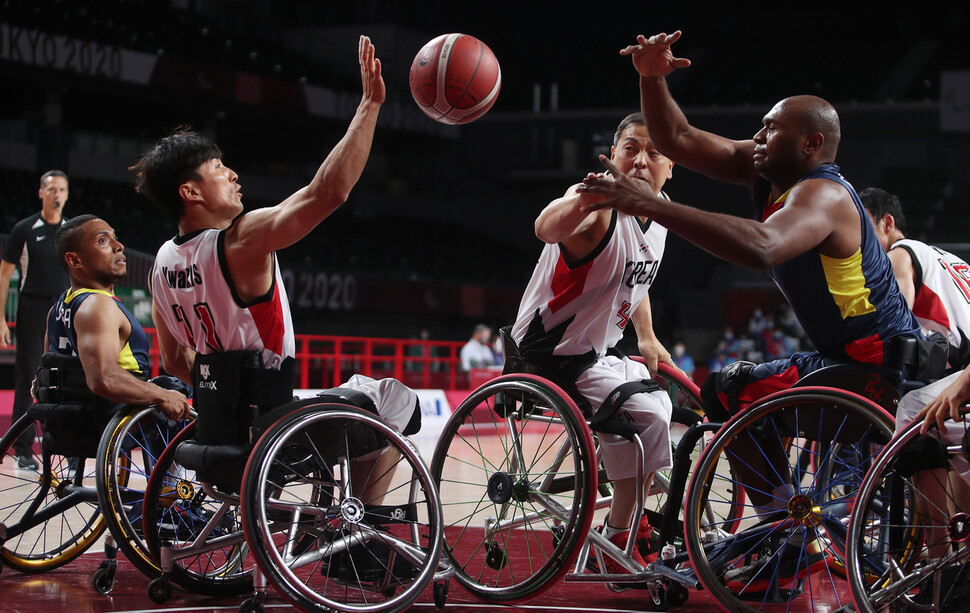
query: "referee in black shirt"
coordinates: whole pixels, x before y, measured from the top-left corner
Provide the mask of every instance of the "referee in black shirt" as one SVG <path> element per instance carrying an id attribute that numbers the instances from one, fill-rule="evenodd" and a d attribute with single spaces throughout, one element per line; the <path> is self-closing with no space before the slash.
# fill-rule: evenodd
<path id="1" fill-rule="evenodd" d="M 23 414 L 31 403 L 30 386 L 39 364 L 40 357 L 47 349 L 43 344 L 47 314 L 56 299 L 69 285 L 67 274 L 57 257 L 55 235 L 62 222 L 62 212 L 68 198 L 68 179 L 64 171 L 50 170 L 41 177 L 39 195 L 42 204 L 41 211 L 21 220 L 12 228 L 0 262 L 0 347 L 8 346 L 12 338 L 6 320 L 6 308 L 8 289 L 15 267 L 20 269 L 19 299 L 17 308 L 16 333 L 15 393 L 12 418 L 13 423 Z M 14 445 L 18 468 L 34 469 L 38 466 L 32 452 L 33 436 L 28 432 Z"/>

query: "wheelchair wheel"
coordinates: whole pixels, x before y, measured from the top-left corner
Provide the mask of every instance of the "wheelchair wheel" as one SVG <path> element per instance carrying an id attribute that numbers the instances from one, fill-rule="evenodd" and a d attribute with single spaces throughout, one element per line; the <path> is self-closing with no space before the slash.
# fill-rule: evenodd
<path id="1" fill-rule="evenodd" d="M 652 376 L 668 394 L 672 402 L 671 431 L 672 457 L 676 458 L 678 445 L 690 427 L 704 420 L 704 410 L 698 386 L 680 370 L 661 361 Z M 656 533 L 662 525 L 662 517 L 670 498 L 673 469 L 666 469 L 657 472 L 652 486 L 645 500 L 644 509 L 651 518 L 651 524 Z M 730 486 L 721 493 L 730 502 L 717 508 L 708 508 L 706 521 L 713 522 L 719 521 L 726 531 L 733 532 L 736 527 L 737 516 L 715 516 L 717 511 L 738 510 L 743 506 L 744 489 Z M 696 464 L 704 447 L 711 437 L 712 433 L 707 433 L 702 437 L 697 439 L 690 450 L 685 450 L 692 466 Z M 678 549 L 683 544 L 680 539 L 683 533 L 683 489 L 675 502 L 681 509 L 673 533 Z M 609 485 L 601 483 L 601 492 Z M 601 471 L 600 476 L 605 478 L 605 472 Z M 644 360 L 637 357 L 638 362 Z"/>
<path id="2" fill-rule="evenodd" d="M 545 379 L 523 374 L 500 376 L 475 389 L 457 408 L 443 430 L 430 465 L 441 496 L 445 530 L 445 552 L 454 565 L 458 582 L 481 599 L 499 602 L 513 601 L 536 595 L 556 582 L 568 569 L 585 541 L 595 510 L 597 487 L 595 450 L 589 428 L 577 406 L 562 390 Z"/>
<path id="3" fill-rule="evenodd" d="M 175 584 L 190 592 L 214 596 L 229 596 L 245 594 L 253 589 L 251 564 L 245 564 L 248 548 L 240 525 L 238 497 L 224 495 L 198 479 L 194 471 L 179 464 L 174 457 L 180 443 L 195 436 L 196 424 L 194 420 L 176 435 L 160 455 L 146 486 L 143 504 L 142 530 L 152 560 L 164 560 L 162 546 L 171 547 L 172 565 L 170 569 L 161 568 Z"/>
<path id="4" fill-rule="evenodd" d="M 61 566 L 75 559 L 99 539 L 105 528 L 94 490 L 94 461 L 83 458 L 70 458 L 55 454 L 40 454 L 40 467 L 36 469 L 17 469 L 13 444 L 24 432 L 39 432 L 38 421 L 30 416 L 24 416 L 16 421 L 0 441 L 0 489 L 4 494 L 4 502 L 0 503 L 0 522 L 4 527 L 5 536 L 0 554 L 4 565 L 26 573 L 44 572 Z"/>
<path id="5" fill-rule="evenodd" d="M 186 422 L 170 422 L 151 407 L 143 407 L 130 411 L 116 414 L 109 423 L 98 449 L 96 484 L 101 508 L 104 514 L 105 522 L 117 545 L 136 568 L 149 577 L 156 577 L 160 572 L 159 561 L 151 555 L 143 537 L 142 526 L 142 508 L 146 485 L 161 453 L 177 432 L 183 428 Z"/>
<path id="6" fill-rule="evenodd" d="M 925 435 L 920 434 L 921 421 L 908 427 L 888 445 L 875 460 L 858 493 L 847 537 L 848 574 L 856 609 L 861 613 L 873 613 L 877 611 L 963 611 L 970 596 L 965 587 L 970 579 L 970 550 L 967 546 L 970 538 L 970 504 L 966 493 L 958 494 L 946 484 L 946 479 L 959 480 L 959 476 L 952 471 L 956 462 L 966 463 L 965 445 L 944 447 L 935 436 L 936 426 Z M 955 429 L 960 441 L 967 441 L 968 423 L 955 424 L 947 422 L 950 435 Z M 970 409 L 964 406 L 960 412 L 966 417 Z M 934 474 L 929 469 L 945 469 Z"/>
<path id="7" fill-rule="evenodd" d="M 704 450 L 687 491 L 685 530 L 688 554 L 701 584 L 730 611 L 787 611 L 794 599 L 807 592 L 806 601 L 823 595 L 840 605 L 845 596 L 844 573 L 846 534 L 852 499 L 863 477 L 861 468 L 847 464 L 847 458 L 874 456 L 890 439 L 893 431 L 892 417 L 880 407 L 853 393 L 829 388 L 804 387 L 786 390 L 764 398 L 724 424 Z M 741 486 L 748 492 L 741 502 L 723 492 Z M 722 522 L 707 519 L 712 509 L 716 517 L 732 517 L 733 532 Z M 805 452 L 820 456 L 805 463 Z"/>
<path id="8" fill-rule="evenodd" d="M 309 399 L 291 404 L 293 409 L 272 425 L 258 441 L 245 468 L 243 492 L 243 525 L 258 565 L 270 582 L 290 601 L 305 611 L 402 611 L 410 607 L 430 583 L 439 565 L 442 537 L 440 502 L 429 471 L 414 445 L 376 415 L 355 407 Z"/>

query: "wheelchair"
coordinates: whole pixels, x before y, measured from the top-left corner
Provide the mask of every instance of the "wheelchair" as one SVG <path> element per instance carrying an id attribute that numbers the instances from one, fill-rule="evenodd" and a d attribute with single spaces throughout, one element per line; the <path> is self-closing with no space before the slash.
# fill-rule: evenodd
<path id="1" fill-rule="evenodd" d="M 911 372 L 912 352 L 900 350 L 899 368 L 831 366 L 803 378 L 798 385 L 759 400 L 721 425 L 687 415 L 675 444 L 673 467 L 666 479 L 659 479 L 645 506 L 649 518 L 651 497 L 665 498 L 660 518 L 650 517 L 661 552 L 657 562 L 642 566 L 631 561 L 633 532 L 624 552 L 590 529 L 594 512 L 610 503 L 596 457 L 595 433 L 571 396 L 547 378 L 527 373 L 506 374 L 479 387 L 455 410 L 437 446 L 430 468 L 442 495 L 445 529 L 445 554 L 454 565 L 458 582 L 484 601 L 510 602 L 536 596 L 556 580 L 607 583 L 609 588 L 634 587 L 649 591 L 647 605 L 658 611 L 685 603 L 691 589 L 706 589 L 729 611 L 783 610 L 804 593 L 810 598 L 823 593 L 839 602 L 845 598 L 845 545 L 851 499 L 873 458 L 892 436 L 895 404 Z M 745 476 L 756 468 L 739 461 L 745 438 L 774 461 L 763 485 Z M 599 555 L 609 555 L 630 573 L 608 574 L 597 572 Z"/>
<path id="2" fill-rule="evenodd" d="M 178 435 L 162 453 L 145 489 L 143 527 L 151 555 L 161 563 L 162 574 L 149 584 L 149 595 L 154 602 L 163 602 L 171 596 L 173 582 L 187 591 L 217 596 L 250 594 L 239 611 L 262 611 L 267 579 L 287 598 L 305 610 L 396 611 L 407 608 L 438 572 L 441 542 L 440 502 L 424 463 L 412 443 L 364 407 L 363 393 L 337 388 L 314 398 L 292 401 L 292 372 L 268 371 L 251 362 L 253 351 L 197 357 L 197 380 L 204 365 L 221 389 L 240 389 L 234 397 L 207 397 L 204 385 L 197 406 L 201 417 Z M 447 583 L 435 593 L 443 602 Z"/>
<path id="3" fill-rule="evenodd" d="M 0 442 L 4 464 L 11 465 L 13 442 L 25 434 L 33 439 L 41 426 L 40 454 L 41 466 L 38 470 L 3 471 L 4 489 L 8 502 L 0 513 L 3 564 L 27 573 L 43 572 L 67 564 L 98 541 L 107 527 L 112 535 L 105 539 L 105 559 L 93 575 L 92 584 L 101 593 L 108 593 L 113 587 L 118 547 L 130 556 L 132 551 L 144 549 L 135 503 L 140 506 L 145 480 L 153 465 L 153 459 L 182 424 L 165 420 L 151 407 L 118 406 L 96 397 L 88 390 L 80 363 L 76 358 L 50 353 L 43 356 L 38 374 L 38 402 L 29 407 L 26 415 L 17 421 Z"/>
<path id="4" fill-rule="evenodd" d="M 965 472 L 970 450 L 969 405 L 960 408 L 961 422 L 947 421 L 947 429 L 956 431 L 958 444 L 940 442 L 935 424 L 925 435 L 920 433 L 921 419 L 899 433 L 873 462 L 858 492 L 847 536 L 848 575 L 856 610 L 862 613 L 881 611 L 965 611 L 970 594 L 965 587 L 970 576 L 968 540 L 970 536 L 970 498 L 967 485 L 956 471 Z"/>
<path id="5" fill-rule="evenodd" d="M 441 608 L 447 596 L 448 568 L 439 564 L 443 539 L 440 501 L 429 471 L 416 448 L 407 439 L 374 414 L 357 407 L 335 402 L 339 398 L 326 396 L 299 401 L 261 437 L 247 463 L 243 481 L 243 526 L 258 566 L 274 586 L 293 604 L 307 611 L 403 611 L 411 605 L 434 579 L 434 601 Z"/>
<path id="6" fill-rule="evenodd" d="M 117 406 L 93 395 L 87 388 L 83 370 L 77 358 L 50 353 L 43 355 L 38 373 L 38 402 L 30 406 L 0 441 L 0 463 L 12 465 L 14 442 L 23 435 L 34 440 L 40 426 L 40 469 L 3 471 L 4 491 L 8 502 L 0 512 L 0 558 L 5 565 L 27 573 L 44 572 L 61 566 L 75 559 L 101 538 L 107 527 L 113 536 L 105 539 L 105 559 L 92 578 L 93 586 L 104 594 L 113 586 L 117 549 L 116 540 L 123 550 L 141 545 L 137 531 L 130 526 L 131 510 L 119 505 L 110 508 L 101 504 L 104 500 L 141 499 L 144 480 L 132 479 L 131 475 L 151 469 L 150 458 L 164 447 L 165 442 L 180 425 L 166 422 L 150 407 Z M 145 453 L 140 457 L 101 453 L 112 441 L 127 440 L 123 447 L 128 450 L 140 449 Z M 149 421 L 158 423 L 151 438 L 140 437 L 129 425 Z"/>
<path id="7" fill-rule="evenodd" d="M 515 602 L 536 596 L 559 580 L 608 582 L 615 586 L 650 583 L 653 603 L 685 602 L 687 590 L 632 562 L 630 556 L 637 530 L 632 530 L 624 551 L 591 529 L 594 514 L 611 506 L 611 487 L 600 467 L 594 433 L 574 397 L 547 377 L 525 372 L 505 374 L 478 387 L 455 409 L 440 438 L 430 467 L 442 499 L 445 533 L 444 552 L 460 584 L 482 600 L 500 603 Z M 676 475 L 677 465 L 672 471 L 659 471 L 642 508 L 635 509 L 635 518 L 646 512 L 653 527 L 661 527 L 661 539 L 676 540 L 675 527 L 683 521 L 681 505 L 666 503 L 665 491 L 679 486 L 682 495 L 685 478 Z M 678 370 L 663 365 L 654 377 L 667 392 L 674 407 L 672 421 L 681 425 L 680 436 L 702 420 L 698 388 Z M 607 574 L 588 570 L 596 563 L 603 569 L 604 554 L 630 570 L 630 574 Z M 505 338 L 507 356 L 517 356 L 515 344 Z M 663 528 L 659 516 L 672 517 Z"/>

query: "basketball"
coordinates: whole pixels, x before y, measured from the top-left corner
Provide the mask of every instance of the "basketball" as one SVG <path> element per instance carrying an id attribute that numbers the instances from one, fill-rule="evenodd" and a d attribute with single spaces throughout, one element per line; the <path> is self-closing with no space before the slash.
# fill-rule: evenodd
<path id="1" fill-rule="evenodd" d="M 463 124 L 471 122 L 483 116 L 495 103 L 501 87 L 501 71 L 498 61 L 488 46 L 476 38 L 465 34 L 452 33 L 439 36 L 428 42 L 415 56 L 410 70 L 409 83 L 412 94 L 419 107 L 432 119 L 447 124 Z"/>

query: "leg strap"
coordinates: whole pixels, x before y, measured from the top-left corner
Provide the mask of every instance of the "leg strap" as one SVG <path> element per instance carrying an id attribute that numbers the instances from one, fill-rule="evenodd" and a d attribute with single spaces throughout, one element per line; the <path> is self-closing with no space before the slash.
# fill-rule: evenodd
<path id="1" fill-rule="evenodd" d="M 612 391 L 590 420 L 590 428 L 595 431 L 615 434 L 624 437 L 632 442 L 638 431 L 636 427 L 628 423 L 622 422 L 615 418 L 615 414 L 624 403 L 633 395 L 639 393 L 649 393 L 662 390 L 661 386 L 654 379 L 641 379 L 623 383 Z"/>

